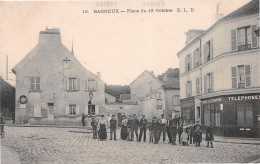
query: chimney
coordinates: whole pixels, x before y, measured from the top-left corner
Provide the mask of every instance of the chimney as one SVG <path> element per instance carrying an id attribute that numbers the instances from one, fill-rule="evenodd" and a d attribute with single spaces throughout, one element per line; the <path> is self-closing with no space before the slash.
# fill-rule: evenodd
<path id="1" fill-rule="evenodd" d="M 216 13 L 215 18 L 216 22 L 223 18 L 224 16 L 224 14 L 219 13 L 219 6 L 221 5 L 217 4 L 216 9 Z"/>
<path id="2" fill-rule="evenodd" d="M 166 82 L 167 80 L 167 74 L 165 73 L 163 77 L 163 82 Z"/>
<path id="3" fill-rule="evenodd" d="M 97 72 L 97 76 L 100 80 L 101 78 L 101 73 L 99 72 Z"/>
<path id="4" fill-rule="evenodd" d="M 57 28 L 48 29 L 48 26 L 45 31 L 41 31 L 39 35 L 39 39 L 38 44 L 41 45 L 57 45 L 61 44 L 61 41 L 60 30 Z"/>

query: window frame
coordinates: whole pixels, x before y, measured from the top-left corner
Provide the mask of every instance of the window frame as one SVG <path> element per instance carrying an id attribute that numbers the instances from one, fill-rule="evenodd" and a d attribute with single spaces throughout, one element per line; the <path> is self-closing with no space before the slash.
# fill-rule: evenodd
<path id="1" fill-rule="evenodd" d="M 40 92 L 41 90 L 41 80 L 40 76 L 31 76 L 30 79 L 30 91 L 35 92 Z M 32 79 L 34 79 L 33 81 L 32 83 Z M 37 82 L 38 81 L 40 82 Z"/>
<path id="2" fill-rule="evenodd" d="M 74 104 L 70 104 L 69 107 L 69 116 L 76 116 L 77 115 L 76 110 L 76 105 Z M 72 107 L 73 109 L 74 107 L 74 112 L 70 110 L 73 110 Z"/>

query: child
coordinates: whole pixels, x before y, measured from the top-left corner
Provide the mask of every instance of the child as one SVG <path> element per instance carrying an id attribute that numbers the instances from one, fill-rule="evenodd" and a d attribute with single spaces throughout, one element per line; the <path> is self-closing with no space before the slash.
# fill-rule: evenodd
<path id="1" fill-rule="evenodd" d="M 200 129 L 200 126 L 197 126 L 195 131 L 194 132 L 194 141 L 196 145 L 194 146 L 198 147 L 196 146 L 200 147 L 200 144 L 202 140 L 202 133 Z"/>
<path id="2" fill-rule="evenodd" d="M 211 147 L 213 148 L 213 140 L 214 142 L 213 130 L 211 124 L 212 123 L 208 123 L 208 127 L 206 129 L 206 135 L 207 147 L 209 147 L 209 143 L 211 143 Z"/>
<path id="3" fill-rule="evenodd" d="M 149 142 L 152 143 L 153 143 L 153 133 L 152 122 L 150 122 L 148 123 L 149 135 Z"/>
<path id="4" fill-rule="evenodd" d="M 188 146 L 188 133 L 186 132 L 186 128 L 183 128 L 183 131 L 180 137 L 180 139 L 182 143 L 183 146 L 187 146 L 186 145 Z"/>

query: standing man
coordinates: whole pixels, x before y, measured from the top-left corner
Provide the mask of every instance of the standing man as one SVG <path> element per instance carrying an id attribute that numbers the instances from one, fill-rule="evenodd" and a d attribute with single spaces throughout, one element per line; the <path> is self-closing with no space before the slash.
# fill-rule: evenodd
<path id="1" fill-rule="evenodd" d="M 160 132 L 164 133 L 163 134 L 163 142 L 165 142 L 166 136 L 166 126 L 167 120 L 165 119 L 163 114 L 161 115 L 160 126 Z"/>
<path id="2" fill-rule="evenodd" d="M 157 117 L 154 117 L 154 119 L 152 123 L 153 130 L 154 136 L 154 144 L 158 144 L 158 143 L 160 139 L 160 132 L 161 134 L 160 129 L 160 123 L 157 119 Z"/>
<path id="3" fill-rule="evenodd" d="M 169 142 L 170 144 L 172 140 L 169 126 L 169 122 L 171 119 L 171 115 L 168 115 L 167 119 L 166 128 L 167 135 L 169 139 Z"/>
<path id="4" fill-rule="evenodd" d="M 93 139 L 97 139 L 97 128 L 98 124 L 95 118 L 93 116 L 92 119 L 91 123 L 93 135 Z"/>
<path id="5" fill-rule="evenodd" d="M 85 119 L 86 117 L 83 113 L 82 116 L 82 120 L 81 118 L 82 124 L 85 128 Z"/>
<path id="6" fill-rule="evenodd" d="M 138 131 L 139 121 L 135 113 L 133 116 L 134 117 L 133 120 L 133 134 L 135 131 L 136 137 L 137 143 L 138 141 Z"/>
<path id="7" fill-rule="evenodd" d="M 172 145 L 176 145 L 176 141 L 177 129 L 177 123 L 176 119 L 171 119 L 169 123 L 169 126 L 172 139 Z"/>
<path id="8" fill-rule="evenodd" d="M 117 121 L 115 118 L 115 115 L 112 115 L 112 118 L 110 120 L 110 140 L 112 140 L 112 134 L 114 134 L 114 140 L 116 140 L 116 135 Z"/>
<path id="9" fill-rule="evenodd" d="M 146 118 L 145 119 L 145 115 L 142 115 L 142 119 L 140 121 L 140 129 L 139 138 L 139 142 L 140 142 L 142 137 L 142 133 L 144 133 L 144 136 L 143 141 L 146 142 L 146 129 L 148 122 Z"/>
<path id="10" fill-rule="evenodd" d="M 134 121 L 131 114 L 130 116 L 129 114 L 129 118 L 127 122 L 127 135 L 128 133 L 127 140 L 129 141 L 133 141 L 133 121 Z"/>

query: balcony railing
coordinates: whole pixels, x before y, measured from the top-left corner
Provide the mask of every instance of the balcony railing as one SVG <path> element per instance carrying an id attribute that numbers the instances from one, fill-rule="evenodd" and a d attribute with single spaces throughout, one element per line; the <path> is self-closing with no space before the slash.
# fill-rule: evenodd
<path id="1" fill-rule="evenodd" d="M 238 51 L 242 51 L 251 49 L 251 44 L 245 44 L 247 45 L 242 45 L 238 46 Z"/>

